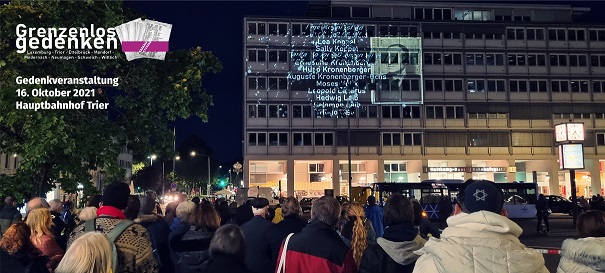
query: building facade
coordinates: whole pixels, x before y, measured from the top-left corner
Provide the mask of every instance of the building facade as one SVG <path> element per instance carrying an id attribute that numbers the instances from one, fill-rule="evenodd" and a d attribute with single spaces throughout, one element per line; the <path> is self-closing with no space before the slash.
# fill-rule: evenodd
<path id="1" fill-rule="evenodd" d="M 571 121 L 584 123 L 586 130 L 584 146 L 585 169 L 576 171 L 577 196 L 602 195 L 605 164 L 605 25 L 575 22 L 589 9 L 558 5 L 468 4 L 455 3 L 332 1 L 328 4 L 313 1 L 305 18 L 244 18 L 244 129 L 244 186 L 269 186 L 288 195 L 307 196 L 324 195 L 324 189 L 333 189 L 335 195 L 348 195 L 348 143 L 352 154 L 352 186 L 368 186 L 375 182 L 418 182 L 428 179 L 487 179 L 499 182 L 537 182 L 541 193 L 567 196 L 571 195 L 569 171 L 559 170 L 558 148 L 554 140 L 554 124 Z M 305 53 L 317 50 L 317 25 L 359 25 L 358 31 L 369 38 L 357 40 L 357 50 L 371 52 L 369 43 L 374 39 L 416 37 L 421 43 L 419 53 L 399 52 L 371 60 L 379 65 L 414 65 L 420 73 L 401 77 L 387 75 L 357 87 L 367 91 L 358 95 L 358 105 L 349 117 L 318 111 L 309 97 L 310 88 L 292 76 L 307 74 L 299 64 Z M 384 103 L 394 96 L 404 103 Z"/>

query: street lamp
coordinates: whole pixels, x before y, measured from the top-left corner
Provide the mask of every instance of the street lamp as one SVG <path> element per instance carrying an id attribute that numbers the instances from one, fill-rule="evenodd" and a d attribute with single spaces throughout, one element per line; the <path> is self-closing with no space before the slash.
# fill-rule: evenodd
<path id="1" fill-rule="evenodd" d="M 154 161 L 157 157 L 154 153 L 153 155 L 146 157 L 151 159 L 151 167 L 153 164 L 153 159 Z"/>
<path id="2" fill-rule="evenodd" d="M 201 154 L 199 154 L 200 156 L 204 156 L 208 158 L 208 178 L 207 191 L 207 195 L 211 194 L 210 193 L 211 177 L 210 161 L 211 159 L 209 155 Z M 197 155 L 195 151 L 193 151 L 190 153 L 192 157 L 195 157 Z"/>

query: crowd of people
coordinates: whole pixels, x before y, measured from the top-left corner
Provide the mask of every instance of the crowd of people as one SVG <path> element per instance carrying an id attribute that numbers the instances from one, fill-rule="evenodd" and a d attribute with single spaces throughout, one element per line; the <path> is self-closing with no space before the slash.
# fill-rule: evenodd
<path id="1" fill-rule="evenodd" d="M 323 196 L 313 202 L 310 220 L 304 221 L 299 201 L 293 197 L 284 198 L 272 213 L 266 198 L 251 198 L 238 208 L 223 202 L 212 203 L 198 198 L 190 200 L 184 194 L 166 206 L 164 214 L 152 196 L 131 196 L 127 183 L 115 182 L 106 186 L 102 195 L 92 197 L 76 217 L 65 216 L 64 205 L 58 200 L 33 199 L 27 202 L 25 220 L 21 217 L 13 198 L 6 198 L 0 214 L 0 272 L 79 273 L 173 272 L 244 273 L 328 273 L 463 272 L 488 272 L 547 273 L 543 256 L 538 250 L 525 247 L 519 240 L 522 229 L 507 217 L 502 192 L 496 188 L 493 182 L 468 180 L 459 194 L 442 231 L 422 215 L 422 208 L 417 201 L 398 194 L 390 195 L 383 206 L 371 195 L 366 204 L 340 203 L 333 197 Z M 557 273 L 605 272 L 605 211 L 589 210 L 578 216 L 577 228 L 579 239 L 566 239 L 562 246 L 561 259 Z"/>

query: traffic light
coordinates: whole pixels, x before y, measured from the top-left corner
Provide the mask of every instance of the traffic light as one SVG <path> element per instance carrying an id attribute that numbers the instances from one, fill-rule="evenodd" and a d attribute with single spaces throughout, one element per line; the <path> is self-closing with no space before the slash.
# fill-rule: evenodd
<path id="1" fill-rule="evenodd" d="M 226 186 L 226 181 L 224 180 L 220 180 L 219 182 L 219 186 L 223 187 Z"/>

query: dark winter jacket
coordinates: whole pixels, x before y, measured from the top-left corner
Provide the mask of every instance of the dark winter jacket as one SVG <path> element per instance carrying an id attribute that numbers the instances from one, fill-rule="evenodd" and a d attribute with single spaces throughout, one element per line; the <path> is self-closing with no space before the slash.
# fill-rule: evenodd
<path id="1" fill-rule="evenodd" d="M 347 246 L 351 247 L 351 242 L 353 234 L 354 225 L 357 217 L 349 216 L 346 221 L 342 228 L 341 233 L 343 240 Z M 371 245 L 376 244 L 376 234 L 373 227 L 372 222 L 365 218 L 364 217 L 363 221 L 367 234 L 366 239 L 366 243 L 368 246 Z"/>
<path id="2" fill-rule="evenodd" d="M 542 216 L 547 216 L 550 214 L 549 211 L 549 205 L 547 200 L 545 199 L 543 200 L 538 200 L 535 205 L 537 212 L 537 214 L 539 214 Z"/>
<path id="3" fill-rule="evenodd" d="M 246 202 L 246 203 L 240 206 L 236 209 L 236 221 L 237 225 L 241 226 L 245 223 L 250 220 L 255 216 L 252 212 L 252 207 L 249 202 Z"/>
<path id="4" fill-rule="evenodd" d="M 387 227 L 383 237 L 378 239 L 376 245 L 369 246 L 364 252 L 360 266 L 359 273 L 412 273 L 415 263 L 419 256 L 412 252 L 422 248 L 426 241 L 419 236 L 417 228 L 411 223 L 405 224 L 400 224 Z"/>
<path id="5" fill-rule="evenodd" d="M 365 209 L 365 214 L 366 218 L 370 220 L 372 222 L 374 229 L 377 238 L 382 237 L 384 232 L 383 217 L 383 209 L 380 207 L 376 205 L 370 205 L 372 206 L 367 206 Z"/>
<path id="6" fill-rule="evenodd" d="M 317 220 L 313 220 L 300 232 L 291 237 L 287 246 L 286 259 L 286 269 L 288 273 L 357 273 L 357 268 L 351 250 L 345 244 L 337 233 L 334 228 L 323 222 Z M 281 251 L 278 260 L 281 258 Z"/>
<path id="7" fill-rule="evenodd" d="M 174 262 L 175 268 L 175 272 L 178 273 L 202 272 L 201 270 L 207 265 L 203 264 L 209 260 L 209 254 L 208 250 L 213 233 L 204 227 L 198 228 L 195 226 L 191 226 L 189 230 L 184 234 L 175 236 L 170 242 L 170 248 L 177 260 Z"/>
<path id="8" fill-rule="evenodd" d="M 295 233 L 299 232 L 306 226 L 306 222 L 301 219 L 296 215 L 291 215 L 286 217 L 278 223 L 270 227 L 265 234 L 265 239 L 269 244 L 271 253 L 272 263 L 274 265 L 276 264 L 282 242 L 290 233 Z"/>
<path id="9" fill-rule="evenodd" d="M 53 223 L 52 228 L 52 232 L 56 242 L 63 250 L 66 250 L 67 243 L 68 237 L 73 228 L 71 229 L 67 229 L 67 225 L 65 223 L 61 218 L 61 214 L 55 211 L 51 211 L 52 223 Z"/>
<path id="10" fill-rule="evenodd" d="M 201 272 L 203 273 L 255 273 L 247 269 L 244 263 L 234 258 L 223 256 L 216 256 L 212 257 L 208 264 L 208 267 Z"/>
<path id="11" fill-rule="evenodd" d="M 24 253 L 24 251 L 20 251 L 11 255 L 13 259 L 17 261 L 24 267 L 24 271 L 19 272 L 31 273 L 45 273 L 49 272 L 47 266 L 49 259 L 47 256 L 33 256 L 29 253 Z M 20 271 L 7 271 L 10 272 L 18 272 Z M 3 273 L 6 271 L 0 271 Z M 1 262 L 4 263 L 4 261 Z"/>
<path id="12" fill-rule="evenodd" d="M 244 235 L 246 248 L 246 256 L 245 261 L 246 267 L 252 271 L 259 273 L 273 273 L 276 266 L 272 264 L 271 256 L 269 244 L 265 239 L 264 235 L 270 227 L 274 225 L 271 221 L 259 216 L 254 216 L 251 220 L 242 225 L 241 228 Z"/>
<path id="13" fill-rule="evenodd" d="M 5 205 L 0 211 L 0 239 L 2 236 L 8 229 L 12 224 L 19 222 L 22 220 L 22 216 L 18 209 L 12 206 Z"/>
<path id="14" fill-rule="evenodd" d="M 166 273 L 175 271 L 170 255 L 170 250 L 169 246 L 168 235 L 170 232 L 170 228 L 162 218 L 162 217 L 155 214 L 151 214 L 149 215 L 139 215 L 139 217 L 135 219 L 135 222 L 146 228 L 150 235 L 154 256 L 158 262 L 160 273 Z"/>

